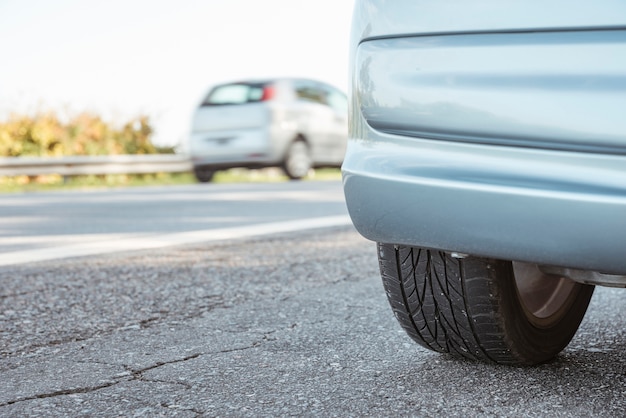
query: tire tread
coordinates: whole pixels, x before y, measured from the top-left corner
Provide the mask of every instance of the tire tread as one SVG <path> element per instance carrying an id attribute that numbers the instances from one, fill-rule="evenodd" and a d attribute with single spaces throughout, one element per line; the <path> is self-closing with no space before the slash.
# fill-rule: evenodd
<path id="1" fill-rule="evenodd" d="M 535 328 L 528 320 L 520 302 L 516 287 L 512 263 L 508 261 L 473 257 L 457 259 L 444 252 L 420 248 L 378 243 L 379 266 L 384 287 L 394 314 L 402 327 L 412 339 L 421 345 L 432 350 L 468 359 L 501 364 L 536 364 L 549 360 L 561 351 L 571 339 L 583 317 L 593 292 L 593 286 L 578 284 L 574 291 L 568 296 L 567 313 L 547 328 Z"/>
<path id="2" fill-rule="evenodd" d="M 473 360 L 503 362 L 491 353 L 507 351 L 499 342 L 503 334 L 492 326 L 494 319 L 492 303 L 487 299 L 475 303 L 472 310 L 466 305 L 467 291 L 464 285 L 463 260 L 457 260 L 442 252 L 408 247 L 379 244 L 380 270 L 386 292 L 394 314 L 403 328 L 413 340 L 432 350 L 443 353 L 449 353 Z M 488 277 L 471 277 L 473 287 L 489 288 Z M 486 329 L 487 333 L 481 331 L 482 339 L 477 336 L 476 326 Z M 483 338 L 491 334 L 494 338 Z"/>

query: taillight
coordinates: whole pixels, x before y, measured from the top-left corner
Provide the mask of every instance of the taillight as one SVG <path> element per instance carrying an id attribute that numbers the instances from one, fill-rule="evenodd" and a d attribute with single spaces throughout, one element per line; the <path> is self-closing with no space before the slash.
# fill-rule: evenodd
<path id="1" fill-rule="evenodd" d="M 261 96 L 261 101 L 267 101 L 273 99 L 275 95 L 275 88 L 271 86 L 266 86 L 265 88 L 264 86 L 262 97 Z"/>

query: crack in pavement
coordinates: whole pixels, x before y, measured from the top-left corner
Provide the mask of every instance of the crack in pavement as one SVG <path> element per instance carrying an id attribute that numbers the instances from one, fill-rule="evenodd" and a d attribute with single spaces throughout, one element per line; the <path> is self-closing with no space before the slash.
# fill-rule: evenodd
<path id="1" fill-rule="evenodd" d="M 55 391 L 47 393 L 39 394 L 27 397 L 20 398 L 2 403 L 0 403 L 0 407 L 7 406 L 26 401 L 38 399 L 42 399 L 60 396 L 70 395 L 75 394 L 88 393 L 113 386 L 122 382 L 124 380 L 119 380 L 117 381 L 109 382 L 99 385 L 80 388 L 68 389 Z"/>
<path id="2" fill-rule="evenodd" d="M 132 370 L 125 366 L 130 373 L 132 377 L 128 378 L 122 378 L 107 382 L 99 385 L 68 389 L 59 390 L 20 398 L 2 403 L 0 403 L 0 408 L 18 403 L 32 400 L 49 398 L 68 395 L 89 393 L 114 386 L 123 382 L 127 382 L 135 380 L 143 380 L 141 374 L 147 371 L 170 364 L 173 364 L 186 361 L 200 357 L 203 353 L 197 353 L 192 355 L 166 362 L 158 362 L 151 366 L 137 370 Z"/>
<path id="3" fill-rule="evenodd" d="M 30 354 L 35 353 L 39 350 L 45 348 L 51 348 L 56 346 L 65 344 L 85 341 L 92 338 L 97 336 L 101 334 L 96 334 L 86 337 L 78 336 L 74 336 L 56 339 L 52 340 L 42 343 L 31 344 L 27 346 L 17 348 L 12 351 L 0 351 L 0 358 L 13 358 L 20 355 Z"/>
<path id="4" fill-rule="evenodd" d="M 132 369 L 129 365 L 124 365 L 124 367 L 127 371 L 133 375 L 133 378 L 140 379 L 142 374 L 146 372 L 166 365 L 179 363 L 183 362 L 200 357 L 204 353 L 198 353 L 191 355 L 183 358 L 165 362 L 157 362 L 153 365 L 140 369 Z"/>
<path id="5" fill-rule="evenodd" d="M 152 316 L 132 322 L 128 322 L 122 326 L 117 324 L 92 332 L 84 330 L 82 336 L 78 333 L 74 335 L 38 343 L 34 343 L 24 346 L 15 348 L 11 351 L 5 350 L 0 350 L 0 356 L 13 357 L 21 353 L 31 353 L 42 348 L 47 348 L 68 343 L 87 341 L 92 339 L 114 334 L 114 333 L 134 330 L 139 329 L 148 329 L 154 326 L 165 324 L 169 321 L 178 320 L 184 321 L 201 317 L 203 315 L 216 309 L 227 309 L 231 308 L 224 303 L 217 303 L 214 305 L 203 305 L 198 307 L 194 312 L 177 315 L 174 313 L 171 315 L 161 313 L 161 315 L 156 316 Z"/>
<path id="6" fill-rule="evenodd" d="M 106 382 L 99 385 L 60 390 L 28 396 L 0 403 L 0 407 L 4 407 L 27 401 L 77 394 L 82 394 L 89 393 L 108 388 L 125 382 L 138 381 L 159 383 L 178 384 L 184 386 L 187 390 L 193 387 L 185 382 L 176 382 L 146 378 L 142 375 L 149 371 L 168 365 L 185 362 L 205 355 L 222 354 L 252 349 L 260 346 L 265 343 L 277 340 L 277 338 L 270 336 L 279 330 L 269 330 L 258 334 L 260 338 L 245 346 L 213 351 L 206 353 L 199 352 L 180 358 L 169 361 L 160 361 L 146 367 L 138 369 L 134 369 L 130 366 L 125 364 L 112 364 L 100 362 L 95 363 L 113 366 L 122 366 L 127 372 L 113 376 L 112 380 Z M 140 322 L 147 325 L 163 317 L 152 317 Z M 326 318 L 309 322 L 310 325 L 327 322 Z M 287 330 L 292 329 L 299 324 L 293 323 L 281 329 Z M 197 413 L 194 409 L 189 410 Z"/>
<path id="7" fill-rule="evenodd" d="M 20 398 L 0 403 L 0 407 L 4 407 L 27 401 L 77 394 L 89 393 L 108 388 L 124 382 L 128 382 L 136 380 L 146 382 L 160 382 L 156 380 L 147 379 L 143 377 L 144 373 L 164 366 L 188 361 L 204 355 L 227 353 L 246 350 L 258 347 L 264 342 L 271 341 L 265 334 L 262 339 L 258 340 L 247 346 L 230 349 L 221 350 L 209 353 L 197 353 L 181 358 L 169 361 L 159 362 L 147 367 L 139 369 L 134 369 L 127 365 L 121 365 L 126 369 L 127 373 L 116 379 L 99 385 L 68 389 L 59 390 Z M 163 383 L 178 384 L 191 387 L 190 385 L 179 382 L 171 382 L 163 381 Z"/>

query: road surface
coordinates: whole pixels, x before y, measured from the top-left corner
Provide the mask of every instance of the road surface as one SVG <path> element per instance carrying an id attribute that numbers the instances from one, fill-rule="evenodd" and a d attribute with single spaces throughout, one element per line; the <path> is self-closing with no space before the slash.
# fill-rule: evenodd
<path id="1" fill-rule="evenodd" d="M 202 416 L 409 416 L 622 417 L 626 410 L 626 350 L 624 290 L 599 288 L 577 335 L 567 349 L 552 363 L 530 368 L 515 368 L 460 361 L 422 349 L 406 336 L 394 319 L 380 283 L 374 245 L 360 237 L 349 224 L 124 252 L 0 266 L 0 417 L 31 416 L 191 417 Z M 295 206 L 313 210 L 313 215 L 290 215 L 277 208 L 258 216 L 269 222 L 343 215 L 340 202 L 325 202 L 325 210 L 302 195 L 306 203 Z M 185 188 L 163 192 L 188 196 L 180 201 L 170 200 L 172 209 L 163 219 L 179 213 L 195 213 L 197 204 Z M 112 233 L 181 233 L 173 221 L 164 231 L 146 220 L 143 227 L 121 225 Z M 72 230 L 70 235 L 108 233 L 89 229 L 89 222 L 75 222 L 87 229 Z M 6 229 L 32 228 L 29 236 L 47 236 L 27 222 Z M 208 224 L 196 218 L 197 230 L 226 227 L 223 223 Z M 21 202 L 24 219 L 41 210 Z M 215 217 L 203 194 L 199 194 L 207 218 Z M 54 209 L 50 216 L 63 219 L 62 209 Z M 58 237 L 64 232 L 50 226 L 49 233 Z M 337 185 L 313 186 L 337 190 Z M 226 209 L 218 216 L 227 217 Z"/>

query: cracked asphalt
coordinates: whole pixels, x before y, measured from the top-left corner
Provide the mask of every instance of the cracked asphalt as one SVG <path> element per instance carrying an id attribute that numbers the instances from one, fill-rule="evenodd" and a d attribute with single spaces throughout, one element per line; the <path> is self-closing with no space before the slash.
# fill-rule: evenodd
<path id="1" fill-rule="evenodd" d="M 239 241 L 177 247 L 119 255 L 93 257 L 0 268 L 0 416 L 112 417 L 197 416 L 524 416 L 625 416 L 626 407 L 626 350 L 624 290 L 598 288 L 581 329 L 568 348 L 552 363 L 530 368 L 514 368 L 459 361 L 420 348 L 401 331 L 390 310 L 380 282 L 374 244 L 358 236 L 351 226 Z"/>

